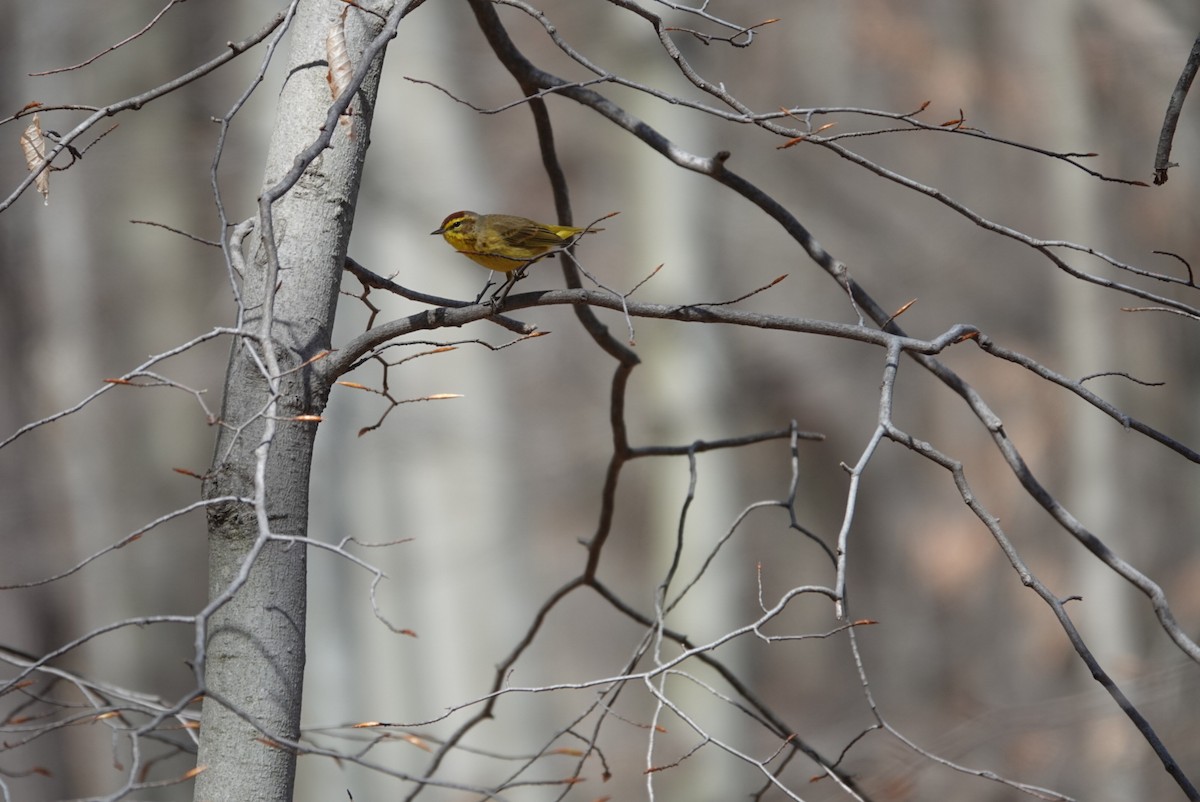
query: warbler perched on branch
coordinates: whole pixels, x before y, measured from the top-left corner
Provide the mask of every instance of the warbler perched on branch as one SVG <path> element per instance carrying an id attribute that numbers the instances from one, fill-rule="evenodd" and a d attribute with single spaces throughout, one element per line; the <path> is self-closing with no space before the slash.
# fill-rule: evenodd
<path id="1" fill-rule="evenodd" d="M 596 228 L 580 228 L 541 223 L 522 217 L 504 214 L 479 214 L 469 211 L 458 211 L 447 216 L 438 229 L 430 234 L 439 234 L 455 249 L 480 265 L 497 272 L 510 273 L 568 246 L 578 235 L 603 230 Z"/>

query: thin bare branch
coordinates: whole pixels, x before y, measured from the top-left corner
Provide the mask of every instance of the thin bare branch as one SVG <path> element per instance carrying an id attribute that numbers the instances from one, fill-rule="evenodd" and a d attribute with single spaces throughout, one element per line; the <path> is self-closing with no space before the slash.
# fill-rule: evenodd
<path id="1" fill-rule="evenodd" d="M 1166 109 L 1157 146 L 1154 164 L 1154 184 L 1159 186 L 1167 182 L 1169 169 L 1177 165 L 1170 161 L 1175 133 L 1184 102 L 1200 66 L 1200 36 L 1193 43 L 1191 51 L 1177 81 Z"/>
<path id="2" fill-rule="evenodd" d="M 171 0 L 144 26 L 133 34 L 108 47 L 87 59 L 71 66 L 58 68 L 37 72 L 27 73 L 31 77 L 41 77 L 80 69 L 93 63 L 109 53 L 113 52 L 147 33 L 171 8 L 185 0 Z"/>

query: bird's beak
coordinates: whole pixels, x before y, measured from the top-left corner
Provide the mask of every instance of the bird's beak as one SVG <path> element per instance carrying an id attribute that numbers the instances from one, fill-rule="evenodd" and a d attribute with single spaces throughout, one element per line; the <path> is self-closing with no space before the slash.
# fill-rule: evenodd
<path id="1" fill-rule="evenodd" d="M 444 232 L 444 228 L 439 228 L 429 233 L 431 234 L 429 235 L 434 235 L 443 234 Z"/>

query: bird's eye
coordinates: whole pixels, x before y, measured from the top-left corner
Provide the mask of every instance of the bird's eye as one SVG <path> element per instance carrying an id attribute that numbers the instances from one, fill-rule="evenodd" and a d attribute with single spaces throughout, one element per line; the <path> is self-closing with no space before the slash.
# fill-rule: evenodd
<path id="1" fill-rule="evenodd" d="M 461 226 L 464 221 L 460 219 L 454 221 L 448 225 L 448 228 L 455 229 Z"/>

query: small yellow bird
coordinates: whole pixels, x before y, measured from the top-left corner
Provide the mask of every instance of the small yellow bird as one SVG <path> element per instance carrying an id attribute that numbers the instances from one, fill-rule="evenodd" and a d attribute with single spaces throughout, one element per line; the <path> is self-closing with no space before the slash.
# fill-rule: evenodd
<path id="1" fill-rule="evenodd" d="M 432 231 L 431 235 L 439 234 L 455 249 L 477 263 L 493 271 L 509 273 L 532 263 L 551 253 L 566 247 L 578 235 L 603 229 L 586 229 L 541 223 L 522 217 L 504 214 L 480 214 L 470 211 L 457 211 L 447 216 L 438 229 Z"/>

